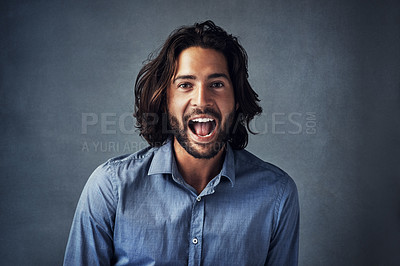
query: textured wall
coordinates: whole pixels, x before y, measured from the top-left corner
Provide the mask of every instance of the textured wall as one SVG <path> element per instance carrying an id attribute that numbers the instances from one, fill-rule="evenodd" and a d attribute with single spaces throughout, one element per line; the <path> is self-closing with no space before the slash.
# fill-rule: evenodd
<path id="1" fill-rule="evenodd" d="M 285 169 L 298 184 L 301 208 L 301 234 L 300 265 L 393 265 L 400 260 L 398 249 L 400 242 L 400 28 L 400 5 L 394 1 L 260 1 L 3 1 L 0 5 L 0 106 L 1 110 L 0 265 L 61 265 L 70 225 L 77 201 L 87 178 L 96 166 L 113 156 L 136 151 L 145 145 L 132 129 L 133 84 L 140 67 L 150 52 L 158 48 L 172 30 L 179 26 L 210 19 L 239 37 L 249 56 L 250 81 L 262 100 L 264 114 L 251 125 L 260 133 L 251 137 L 248 149 L 260 157 Z"/>

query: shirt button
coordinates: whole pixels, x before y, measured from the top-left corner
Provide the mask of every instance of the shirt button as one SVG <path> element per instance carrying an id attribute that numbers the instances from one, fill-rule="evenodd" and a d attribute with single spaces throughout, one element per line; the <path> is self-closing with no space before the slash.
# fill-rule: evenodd
<path id="1" fill-rule="evenodd" d="M 197 238 L 193 238 L 192 241 L 192 243 L 196 245 L 198 243 L 198 239 Z"/>
<path id="2" fill-rule="evenodd" d="M 201 196 L 198 196 L 196 199 L 198 202 L 201 201 Z"/>

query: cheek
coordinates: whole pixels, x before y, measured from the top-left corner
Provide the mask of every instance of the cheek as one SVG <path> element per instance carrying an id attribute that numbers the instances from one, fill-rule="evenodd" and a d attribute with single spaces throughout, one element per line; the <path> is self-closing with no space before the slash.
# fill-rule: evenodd
<path id="1" fill-rule="evenodd" d="M 178 117 L 182 116 L 182 115 L 184 111 L 184 107 L 182 103 L 182 102 L 177 99 L 169 99 L 168 101 L 167 99 L 167 104 L 169 113 L 170 113 Z"/>
<path id="2" fill-rule="evenodd" d="M 177 104 L 176 98 L 173 93 L 172 94 L 170 90 L 167 90 L 166 101 L 168 111 L 172 113 L 175 113 L 176 108 Z"/>
<path id="3" fill-rule="evenodd" d="M 170 97 L 167 101 L 170 112 L 171 111 L 173 110 L 174 112 L 183 114 L 186 110 L 188 107 L 190 101 L 187 98 L 183 97 L 176 97 L 177 95 L 173 96 L 175 97 Z"/>
<path id="4" fill-rule="evenodd" d="M 237 102 L 235 101 L 235 97 L 233 89 L 231 89 L 227 95 L 225 97 L 225 105 L 228 111 L 229 110 L 237 110 L 238 106 Z"/>
<path id="5" fill-rule="evenodd" d="M 221 101 L 220 101 L 219 105 L 222 110 L 223 108 L 223 112 L 227 113 L 231 113 L 233 111 L 237 110 L 238 106 L 238 104 L 236 103 L 234 98 L 233 95 L 225 98 Z"/>

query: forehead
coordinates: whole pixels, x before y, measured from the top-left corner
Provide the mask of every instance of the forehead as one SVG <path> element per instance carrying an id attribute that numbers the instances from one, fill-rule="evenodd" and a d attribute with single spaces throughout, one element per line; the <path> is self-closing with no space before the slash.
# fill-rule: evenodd
<path id="1" fill-rule="evenodd" d="M 189 47 L 181 52 L 177 58 L 176 67 L 176 74 L 194 74 L 192 73 L 181 73 L 184 72 L 213 72 L 215 71 L 227 74 L 228 76 L 228 70 L 227 61 L 224 55 L 220 52 L 214 49 L 197 47 Z"/>

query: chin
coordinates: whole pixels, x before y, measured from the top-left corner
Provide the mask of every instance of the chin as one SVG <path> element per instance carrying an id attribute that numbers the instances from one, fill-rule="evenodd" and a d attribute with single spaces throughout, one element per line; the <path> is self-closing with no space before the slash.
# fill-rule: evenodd
<path id="1" fill-rule="evenodd" d="M 189 141 L 181 136 L 175 136 L 178 142 L 185 150 L 188 153 L 192 156 L 197 159 L 211 159 L 215 157 L 225 146 L 226 143 L 218 142 L 209 143 L 205 144 L 194 144 Z"/>

